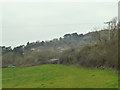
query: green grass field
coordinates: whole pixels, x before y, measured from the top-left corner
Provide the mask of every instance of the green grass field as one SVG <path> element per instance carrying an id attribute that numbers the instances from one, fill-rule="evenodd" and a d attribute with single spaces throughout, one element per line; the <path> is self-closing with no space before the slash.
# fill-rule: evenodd
<path id="1" fill-rule="evenodd" d="M 118 75 L 113 72 L 114 71 L 104 70 L 99 70 L 85 69 L 72 66 L 56 65 L 48 64 L 50 65 L 45 65 L 29 67 L 19 68 L 4 68 L 3 71 L 3 79 L 2 77 L 3 88 L 117 88 L 118 86 Z"/>

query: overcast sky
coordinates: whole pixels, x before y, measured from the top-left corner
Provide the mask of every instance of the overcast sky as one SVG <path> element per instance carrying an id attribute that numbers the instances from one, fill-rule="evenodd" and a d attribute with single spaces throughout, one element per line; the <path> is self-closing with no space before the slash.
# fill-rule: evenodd
<path id="1" fill-rule="evenodd" d="M 31 42 L 39 40 L 39 41 L 46 40 L 50 40 L 54 38 L 62 37 L 63 35 L 67 33 L 71 33 L 76 32 L 80 34 L 81 33 L 86 33 L 95 29 L 93 28 L 102 28 L 106 25 L 104 25 L 104 21 L 108 21 L 114 17 L 116 17 L 118 13 L 117 2 L 93 2 L 89 3 L 85 2 L 73 3 L 59 3 L 51 2 L 41 3 L 43 2 L 35 3 L 37 2 L 31 3 L 26 2 L 22 3 L 4 3 L 2 9 L 2 45 L 9 46 L 13 46 L 11 47 L 22 45 L 20 44 L 24 44 L 25 45 L 28 41 Z"/>

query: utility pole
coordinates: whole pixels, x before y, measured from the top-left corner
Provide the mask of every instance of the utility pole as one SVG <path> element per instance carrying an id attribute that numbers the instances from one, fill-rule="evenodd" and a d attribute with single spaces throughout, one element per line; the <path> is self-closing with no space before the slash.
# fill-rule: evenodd
<path id="1" fill-rule="evenodd" d="M 104 22 L 104 24 L 108 24 L 109 35 L 108 39 L 109 37 L 109 41 L 111 38 L 111 34 L 110 30 L 111 30 L 110 24 L 113 22 L 111 21 L 107 22 Z"/>

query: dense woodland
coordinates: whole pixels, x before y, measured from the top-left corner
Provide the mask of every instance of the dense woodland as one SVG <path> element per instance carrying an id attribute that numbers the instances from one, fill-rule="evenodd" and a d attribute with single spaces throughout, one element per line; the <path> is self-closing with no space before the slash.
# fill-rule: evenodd
<path id="1" fill-rule="evenodd" d="M 52 59 L 57 59 L 59 60 L 59 64 L 69 65 L 73 65 L 83 67 L 95 68 L 106 69 L 113 69 L 117 70 L 118 68 L 118 28 L 119 24 L 117 24 L 117 18 L 113 18 L 110 23 L 108 27 L 108 28 L 98 31 L 90 32 L 86 34 L 80 34 L 74 33 L 70 34 L 66 34 L 62 37 L 58 38 L 48 41 L 41 41 L 31 42 L 27 42 L 27 45 L 21 45 L 14 48 L 13 49 L 10 47 L 1 46 L 2 50 L 2 67 L 6 67 L 9 65 L 14 65 L 17 67 L 33 66 L 36 65 L 46 64 Z M 109 37 L 110 35 L 110 39 Z"/>

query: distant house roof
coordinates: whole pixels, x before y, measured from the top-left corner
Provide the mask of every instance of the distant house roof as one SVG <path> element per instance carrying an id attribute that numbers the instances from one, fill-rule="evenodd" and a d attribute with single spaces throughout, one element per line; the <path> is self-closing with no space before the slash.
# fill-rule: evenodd
<path id="1" fill-rule="evenodd" d="M 31 48 L 32 51 L 36 50 L 34 49 L 36 48 Z"/>
<path id="2" fill-rule="evenodd" d="M 58 61 L 60 59 L 50 59 L 50 61 Z"/>

